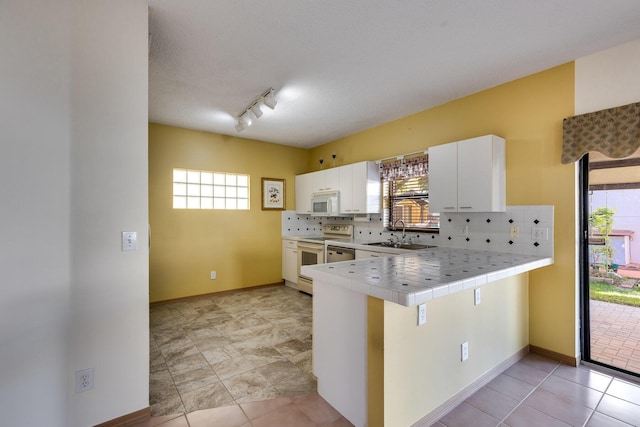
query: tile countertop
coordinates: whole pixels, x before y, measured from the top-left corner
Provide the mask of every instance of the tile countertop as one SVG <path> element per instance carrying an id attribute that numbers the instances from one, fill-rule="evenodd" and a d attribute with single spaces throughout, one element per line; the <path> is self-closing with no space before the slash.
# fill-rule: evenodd
<path id="1" fill-rule="evenodd" d="M 392 256 L 307 266 L 302 266 L 302 272 L 318 282 L 324 282 L 405 306 L 413 306 L 424 302 L 485 284 L 553 264 L 553 258 L 536 256 L 438 247 Z"/>

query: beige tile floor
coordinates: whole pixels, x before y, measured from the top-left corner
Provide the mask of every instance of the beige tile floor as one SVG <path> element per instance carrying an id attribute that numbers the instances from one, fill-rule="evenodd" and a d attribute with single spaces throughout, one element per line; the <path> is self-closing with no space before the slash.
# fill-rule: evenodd
<path id="1" fill-rule="evenodd" d="M 313 392 L 305 395 L 293 397 L 282 397 L 260 402 L 253 402 L 195 411 L 187 414 L 178 414 L 156 417 L 134 427 L 354 427 L 317 394 Z"/>
<path id="2" fill-rule="evenodd" d="M 311 297 L 284 286 L 275 286 L 219 295 L 213 295 L 152 306 L 150 313 L 151 334 L 150 343 L 150 401 L 152 416 L 167 415 L 283 397 L 296 396 L 316 391 L 316 383 L 311 370 Z"/>
<path id="3" fill-rule="evenodd" d="M 612 377 L 583 366 L 576 368 L 564 365 L 536 355 L 530 354 L 508 369 L 440 420 L 435 426 L 460 427 L 474 426 L 525 427 L 585 426 L 592 427 L 609 426 L 614 427 L 640 426 L 640 384 Z"/>
<path id="4" fill-rule="evenodd" d="M 352 425 L 315 392 L 315 382 L 311 373 L 311 298 L 285 287 L 272 287 L 155 306 L 151 309 L 151 375 L 150 398 L 153 418 L 137 427 L 321 427 L 346 427 Z M 530 354 L 504 372 L 436 423 L 436 427 L 478 426 L 521 427 L 572 426 L 640 426 L 640 384 L 607 375 L 585 367 L 570 367 L 536 355 Z"/>

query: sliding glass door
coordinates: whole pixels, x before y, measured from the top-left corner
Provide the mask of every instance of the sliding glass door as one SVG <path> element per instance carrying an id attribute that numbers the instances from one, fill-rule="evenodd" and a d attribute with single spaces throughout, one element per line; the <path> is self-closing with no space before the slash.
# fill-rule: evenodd
<path id="1" fill-rule="evenodd" d="M 580 161 L 580 175 L 581 237 L 580 242 L 582 292 L 581 293 L 583 341 L 583 360 L 635 375 L 640 375 L 640 158 L 616 160 L 594 153 L 583 157 Z"/>

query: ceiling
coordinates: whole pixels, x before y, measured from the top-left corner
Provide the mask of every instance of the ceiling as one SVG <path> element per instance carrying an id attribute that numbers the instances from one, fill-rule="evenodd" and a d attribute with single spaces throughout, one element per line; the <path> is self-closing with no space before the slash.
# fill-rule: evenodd
<path id="1" fill-rule="evenodd" d="M 310 148 L 587 55 L 640 37 L 640 0 L 628 0 L 368 0 L 150 0 L 149 117 L 152 122 L 294 146 Z M 273 111 L 263 107 L 264 115 L 239 134 L 235 129 L 236 116 L 258 96 L 271 87 L 275 88 L 277 105 Z"/>

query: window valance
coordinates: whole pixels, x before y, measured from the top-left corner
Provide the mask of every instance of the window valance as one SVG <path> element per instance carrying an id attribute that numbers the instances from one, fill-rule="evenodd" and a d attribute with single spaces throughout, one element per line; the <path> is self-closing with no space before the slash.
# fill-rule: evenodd
<path id="1" fill-rule="evenodd" d="M 399 179 L 403 179 L 412 178 L 425 175 L 428 173 L 428 156 L 425 154 L 421 154 L 410 157 L 405 157 L 397 159 L 384 161 L 381 162 L 380 167 L 381 176 L 385 181 L 389 181 Z"/>
<path id="2" fill-rule="evenodd" d="M 567 164 L 577 161 L 585 154 L 591 151 L 597 151 L 609 157 L 618 159 L 629 156 L 635 152 L 640 146 L 640 102 L 627 105 L 575 116 L 563 119 L 563 142 L 561 162 Z"/>

